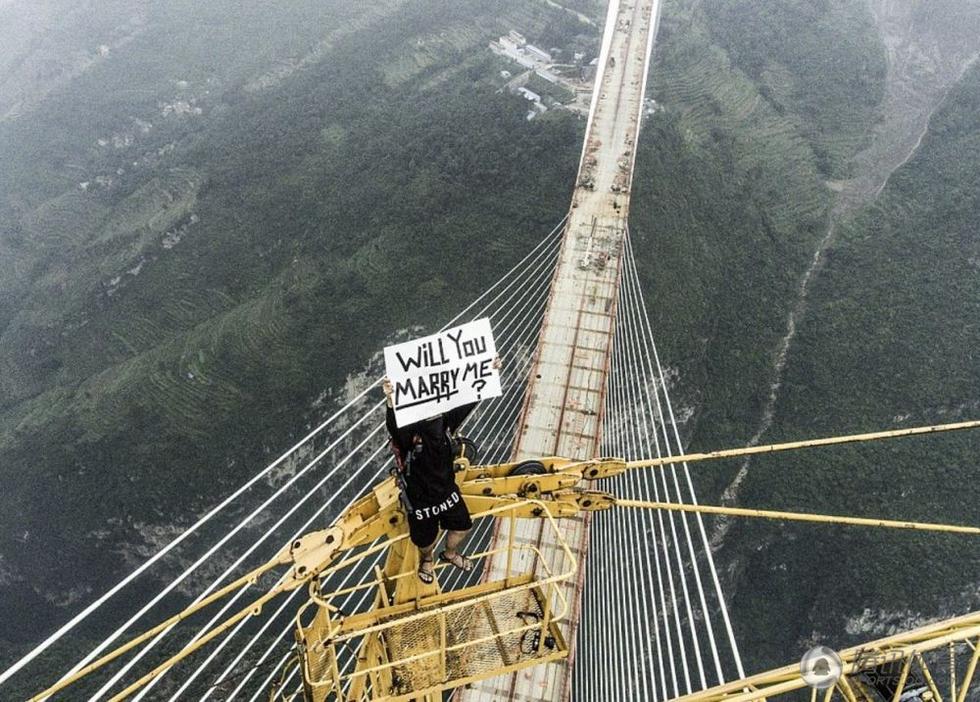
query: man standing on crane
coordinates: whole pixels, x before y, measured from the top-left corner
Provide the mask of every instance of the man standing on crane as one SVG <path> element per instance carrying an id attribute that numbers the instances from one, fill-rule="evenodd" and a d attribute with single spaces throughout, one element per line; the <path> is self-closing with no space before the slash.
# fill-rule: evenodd
<path id="1" fill-rule="evenodd" d="M 453 436 L 478 403 L 473 403 L 452 409 L 440 415 L 400 428 L 396 424 L 393 406 L 393 388 L 387 376 L 382 382 L 387 401 L 386 422 L 397 470 L 404 482 L 404 503 L 409 529 L 410 539 L 419 549 L 418 577 L 425 585 L 434 582 L 434 566 L 433 555 L 440 527 L 447 531 L 446 546 L 439 556 L 439 560 L 467 572 L 473 569 L 473 562 L 458 550 L 467 533 L 472 527 L 472 520 L 455 480 Z M 502 367 L 499 355 L 493 362 L 494 370 Z"/>

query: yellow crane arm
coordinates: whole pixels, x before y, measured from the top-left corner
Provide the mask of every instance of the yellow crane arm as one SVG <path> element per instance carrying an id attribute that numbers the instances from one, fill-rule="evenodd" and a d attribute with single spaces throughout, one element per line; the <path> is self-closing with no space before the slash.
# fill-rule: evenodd
<path id="1" fill-rule="evenodd" d="M 603 492 L 583 490 L 576 487 L 582 480 L 597 480 L 617 475 L 627 470 L 807 448 L 980 428 L 980 420 L 767 445 L 626 462 L 620 458 L 598 458 L 579 462 L 559 457 L 540 458 L 538 473 L 514 473 L 520 462 L 473 467 L 464 459 L 457 462 L 459 487 L 472 513 L 498 512 L 511 504 L 513 517 L 553 519 L 580 511 L 604 510 L 614 506 L 723 514 L 738 516 L 973 534 L 980 534 L 980 527 L 962 526 L 713 506 L 625 500 Z M 30 699 L 34 701 L 44 700 L 180 622 L 244 586 L 252 584 L 263 574 L 282 565 L 292 566 L 276 586 L 118 694 L 113 700 L 123 699 L 168 668 L 188 656 L 281 593 L 301 587 L 328 570 L 343 567 L 348 561 L 335 562 L 342 552 L 403 533 L 407 527 L 395 483 L 391 478 L 384 480 L 340 515 L 331 527 L 304 535 L 285 546 L 274 558 L 202 600 L 110 652 Z"/>
<path id="2" fill-rule="evenodd" d="M 923 665 L 921 654 L 944 647 L 966 644 L 968 652 L 972 654 L 959 684 L 959 695 L 950 694 L 951 702 L 963 702 L 974 677 L 980 652 L 980 611 L 978 611 L 849 648 L 838 653 L 843 663 L 842 694 L 847 700 L 847 677 L 889 662 L 913 659 Z M 752 702 L 808 687 L 800 673 L 799 663 L 789 665 L 676 698 L 673 702 Z"/>
<path id="3" fill-rule="evenodd" d="M 769 519 L 877 527 L 951 533 L 980 535 L 980 527 L 868 518 L 757 509 L 728 507 L 695 504 L 655 502 L 615 498 L 615 506 L 713 514 L 733 516 L 761 518 Z"/>
<path id="4" fill-rule="evenodd" d="M 163 632 L 247 585 L 253 584 L 264 574 L 280 566 L 291 565 L 278 584 L 198 639 L 162 663 L 152 671 L 112 698 L 111 702 L 123 699 L 178 662 L 186 658 L 249 615 L 259 612 L 266 603 L 280 594 L 303 586 L 323 572 L 342 552 L 374 540 L 404 521 L 404 515 L 397 511 L 397 490 L 390 479 L 376 486 L 341 515 L 332 527 L 307 534 L 285 545 L 275 557 L 208 596 L 125 643 L 31 698 L 31 702 L 39 702 L 66 688 Z"/>
<path id="5" fill-rule="evenodd" d="M 660 466 L 685 462 L 689 463 L 720 459 L 786 451 L 806 448 L 864 442 L 948 432 L 980 428 L 980 420 L 972 420 L 964 422 L 925 426 L 860 434 L 846 435 L 767 445 L 745 447 L 702 453 L 696 453 L 631 461 L 625 465 L 630 469 Z"/>
<path id="6" fill-rule="evenodd" d="M 197 603 L 178 613 L 108 653 L 31 698 L 31 702 L 39 702 L 64 689 L 91 673 L 152 638 L 166 629 L 175 625 L 239 589 L 254 582 L 263 574 L 280 565 L 277 558 L 246 574 Z M 254 603 L 244 610 L 246 614 L 254 608 Z"/>

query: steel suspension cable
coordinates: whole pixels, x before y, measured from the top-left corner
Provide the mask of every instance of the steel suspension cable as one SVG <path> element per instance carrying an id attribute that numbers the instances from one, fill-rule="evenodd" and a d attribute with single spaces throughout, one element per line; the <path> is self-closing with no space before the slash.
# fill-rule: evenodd
<path id="1" fill-rule="evenodd" d="M 629 300 L 624 294 L 621 286 L 618 313 L 621 326 L 617 336 L 621 339 L 635 339 L 636 330 L 631 313 Z M 619 346 L 623 347 L 624 360 L 622 362 L 624 368 L 630 368 L 639 381 L 629 384 L 632 389 L 638 386 L 647 387 L 650 382 L 643 368 L 636 368 L 629 352 L 629 345 L 621 341 Z M 661 684 L 661 693 L 666 699 L 666 677 L 663 665 L 663 643 L 660 638 L 659 621 L 654 615 L 654 638 L 658 646 L 658 662 Z M 642 480 L 643 476 L 639 476 L 633 473 L 628 473 L 621 476 L 627 484 L 631 486 L 633 494 L 650 494 L 650 487 L 648 481 Z M 645 526 L 654 537 L 653 548 L 657 556 L 656 527 L 652 514 L 647 514 L 648 519 L 644 520 Z M 635 428 L 635 412 L 629 412 L 623 420 Z M 650 563 L 648 549 L 644 549 L 648 572 L 652 573 L 653 569 Z M 635 432 L 637 449 L 642 444 L 642 438 L 638 429 Z M 653 420 L 649 414 L 643 412 L 639 413 L 644 422 Z M 665 636 L 669 643 L 670 637 L 669 629 L 665 629 Z M 666 542 L 666 533 L 662 531 L 661 538 Z M 660 566 L 658 560 L 657 564 L 658 576 Z M 650 671 L 655 679 L 654 671 Z M 664 602 L 664 610 L 666 613 L 666 606 Z"/>
<path id="2" fill-rule="evenodd" d="M 343 408 L 332 416 L 332 418 L 323 423 L 318 429 L 308 435 L 304 440 L 297 444 L 288 452 L 274 462 L 264 471 L 255 477 L 248 485 L 252 484 L 266 474 L 273 468 L 280 464 L 301 446 L 311 437 L 320 431 L 332 421 L 341 415 L 343 411 L 350 408 L 375 386 L 371 385 L 360 392 L 360 394 Z M 126 629 L 121 629 L 104 641 L 97 647 L 68 673 L 66 673 L 64 677 L 66 678 L 83 667 L 94 658 L 122 633 Z M 4 677 L 0 678 L 0 683 L 15 673 L 24 665 L 30 662 L 31 655 L 29 653 L 28 655 L 4 673 Z M 153 559 L 159 559 L 164 553 L 167 548 L 171 548 L 177 545 L 182 538 L 186 538 L 188 532 L 186 532 L 173 542 L 156 554 L 151 561 L 151 562 L 144 563 L 143 571 L 156 560 Z M 114 594 L 120 589 L 131 581 L 138 573 L 133 573 L 129 580 L 122 582 L 115 588 L 104 596 L 101 601 L 103 601 Z M 222 508 L 229 501 L 237 497 L 237 492 L 235 495 L 231 496 L 220 506 L 210 513 L 211 516 Z M 144 608 L 144 612 L 165 596 L 166 592 L 164 592 L 157 596 L 151 604 Z M 535 247 L 535 251 L 541 248 L 549 239 L 546 239 Z M 508 286 L 505 290 L 498 294 L 494 299 L 495 300 L 499 299 L 510 286 Z M 506 277 L 506 276 L 493 286 L 491 286 L 491 290 L 497 287 Z M 491 291 L 488 290 L 478 298 L 478 300 L 482 299 Z M 58 636 L 63 636 L 72 627 L 68 627 Z M 552 231 L 553 235 L 560 228 L 561 224 Z M 513 271 L 519 269 L 517 265 L 508 273 L 512 273 Z M 35 656 L 41 652 L 39 649 L 35 649 Z M 83 618 L 88 615 L 83 612 L 80 616 Z M 460 317 L 462 313 L 456 316 L 453 321 L 454 321 Z M 533 253 L 524 258 L 526 260 L 531 257 Z M 471 309 L 475 303 L 473 303 L 466 309 Z M 54 640 L 47 642 L 48 647 Z M 540 252 L 538 252 L 537 258 L 540 258 Z M 556 243 L 560 238 L 560 237 L 555 239 Z M 190 573 L 185 573 L 184 576 L 188 575 Z M 206 521 L 206 517 L 201 519 Z M 175 586 L 175 582 L 170 584 Z M 74 623 L 77 624 L 80 619 Z M 128 628 L 129 624 L 124 627 Z M 543 250 L 547 251 L 547 247 Z M 46 644 L 42 644 L 43 647 Z M 91 611 L 88 612 L 90 615 Z"/>
<path id="3" fill-rule="evenodd" d="M 263 627 L 252 639 L 235 660 L 228 665 L 217 679 L 215 684 L 200 698 L 202 702 L 208 698 L 217 685 L 222 681 L 260 637 L 264 630 L 274 622 L 292 599 L 293 595 L 298 594 L 298 589 L 280 607 L 276 614 L 267 621 Z M 238 684 L 231 694 L 226 697 L 223 702 L 230 702 L 236 698 L 256 670 L 256 666 L 261 665 L 284 635 L 295 626 L 295 622 L 290 619 L 283 634 L 277 637 L 273 643 L 258 660 L 256 665 L 251 668 Z M 339 584 L 338 588 L 344 588 L 354 579 L 358 569 L 354 566 L 345 575 Z M 374 566 L 379 563 L 385 552 L 379 551 L 375 556 L 373 562 L 366 562 L 365 572 L 370 573 Z M 350 593 L 338 607 L 343 610 L 349 610 L 349 602 L 354 593 Z M 364 590 L 359 600 L 355 605 L 355 609 L 361 605 L 370 593 Z"/>
<path id="4" fill-rule="evenodd" d="M 352 432 L 381 405 L 377 404 L 348 428 L 345 432 L 304 468 L 296 473 L 271 496 L 223 537 L 181 575 L 167 586 L 114 633 L 111 640 L 114 640 L 145 614 L 178 585 L 211 557 L 226 543 L 314 466 L 331 450 Z M 89 699 L 98 700 L 124 674 L 172 630 L 172 627 L 163 632 L 145 647 L 101 688 Z M 194 600 L 194 605 L 204 599 L 232 569 L 230 569 L 210 585 L 204 593 Z M 260 538 L 260 544 L 272 531 L 268 531 Z M 96 648 L 100 653 L 108 644 Z M 235 563 L 236 568 L 240 561 Z"/>
<path id="5" fill-rule="evenodd" d="M 477 425 L 488 425 L 485 431 L 478 430 L 472 437 L 478 440 L 483 433 L 494 433 L 499 422 L 506 419 L 512 412 L 493 412 L 487 417 L 477 418 Z M 511 385 L 515 386 L 519 385 L 526 372 L 530 367 L 532 358 L 528 356 L 522 364 L 521 370 L 517 375 L 518 379 Z M 492 524 L 492 520 L 485 520 L 477 532 L 468 539 L 471 544 L 474 539 L 479 539 L 480 529 L 483 533 L 487 532 Z M 257 695 L 261 693 L 262 689 L 267 686 L 267 682 L 276 674 L 277 670 L 273 670 L 253 696 L 249 702 L 253 702 L 257 699 Z M 450 582 L 448 589 L 458 585 L 459 577 L 462 573 L 456 574 L 455 583 Z M 270 655 L 272 650 L 280 641 L 276 641 L 266 652 L 263 657 Z M 287 635 L 291 626 L 290 624 L 282 633 L 278 638 L 281 639 Z M 490 423 L 494 414 L 499 414 L 502 416 Z M 287 658 L 283 658 L 278 667 L 280 667 L 285 664 Z M 519 400 L 523 395 L 517 394 L 515 398 Z"/>
<path id="6" fill-rule="evenodd" d="M 0 674 L 0 686 L 2 684 L 77 626 L 97 609 L 132 582 L 181 543 L 195 533 L 204 525 L 290 456 L 299 448 L 358 402 L 372 389 L 368 387 L 361 392 L 285 453 L 226 498 L 121 580 L 96 600 L 91 603 L 37 646 Z M 70 675 L 85 665 L 105 648 L 98 648 L 88 657 L 78 664 L 65 675 Z"/>
<path id="7" fill-rule="evenodd" d="M 345 489 L 384 448 L 382 443 L 341 486 L 337 487 L 327 499 L 302 526 L 295 530 L 286 542 L 291 542 L 305 534 L 313 523 Z M 359 452 L 367 442 L 375 436 L 383 425 L 378 425 L 350 452 L 337 463 L 334 471 L 323 478 L 305 494 L 303 498 L 291 507 L 266 534 L 276 533 L 279 526 L 322 487 L 333 473 Z M 171 700 L 175 700 L 197 676 L 216 654 L 231 641 L 234 636 L 247 623 L 244 621 L 227 636 L 198 670 L 187 679 Z M 187 645 L 195 641 L 218 622 L 221 618 L 247 589 L 241 591 L 221 608 L 191 639 Z M 237 567 L 265 538 L 264 536 L 256 542 L 210 586 L 213 587 Z M 150 683 L 133 699 L 136 702 L 153 688 Z M 162 679 L 162 675 L 152 682 L 155 683 Z"/>
<path id="8" fill-rule="evenodd" d="M 520 371 L 517 376 L 518 380 L 513 381 L 508 387 L 508 388 L 516 386 L 521 382 L 520 379 L 524 374 Z M 530 364 L 529 359 L 526 359 L 523 365 L 523 369 L 526 370 Z M 381 554 L 378 554 L 374 562 L 380 562 Z M 526 338 L 526 332 L 524 332 L 521 338 Z M 488 519 L 484 524 L 488 525 L 491 523 Z M 474 439 L 475 438 L 479 438 L 479 435 L 475 435 Z M 493 418 L 492 414 L 489 419 Z M 288 628 L 287 630 L 283 635 L 288 632 Z M 500 413 L 498 409 L 498 413 Z M 496 424 L 493 425 L 496 426 Z"/>
<path id="9" fill-rule="evenodd" d="M 591 607 L 583 612 L 584 624 L 578 631 L 583 640 L 580 655 L 584 657 L 577 669 L 587 668 L 591 693 L 587 700 L 605 700 L 612 694 L 612 676 L 602 674 L 612 660 L 622 664 L 622 652 L 620 643 L 612 632 L 620 631 L 621 607 L 610 609 Z M 616 516 L 608 512 L 595 515 L 590 537 L 590 562 L 586 576 L 589 580 L 585 592 L 596 602 L 609 601 L 618 593 L 613 574 L 612 566 L 621 562 L 612 553 L 612 525 L 609 520 Z M 603 450 L 614 455 L 623 453 L 621 432 L 610 431 L 610 426 L 620 426 L 615 420 L 621 415 L 618 377 L 620 372 L 617 353 L 618 349 L 614 347 L 609 371 L 606 381 L 606 392 L 604 400 L 604 415 L 606 419 L 604 427 Z M 605 665 L 600 666 L 586 657 L 594 650 L 602 650 L 606 658 Z M 593 635 L 602 637 L 601 642 L 597 640 L 586 641 L 591 623 Z"/>
<path id="10" fill-rule="evenodd" d="M 642 549 L 645 574 L 643 582 L 629 593 L 639 597 L 642 604 L 644 629 L 643 636 L 638 638 L 633 650 L 637 668 L 645 685 L 649 685 L 652 676 L 654 685 L 653 696 L 657 697 L 655 686 L 656 678 L 654 670 L 647 668 L 653 657 L 647 652 L 652 638 L 656 638 L 657 632 L 651 637 L 648 619 L 656 619 L 656 608 L 651 618 L 647 604 L 648 598 L 651 594 L 649 585 L 653 583 L 653 569 L 650 560 L 647 538 L 640 539 L 640 533 L 646 535 L 648 526 L 655 538 L 656 532 L 651 520 L 635 520 L 631 526 L 632 536 L 630 540 Z M 637 370 L 631 363 L 628 345 L 621 342 L 623 338 L 617 331 L 620 353 L 620 375 L 622 379 L 620 391 L 623 396 L 624 418 L 630 426 L 636 426 L 631 420 L 633 402 L 631 396 L 631 388 L 636 384 Z M 637 495 L 642 494 L 641 486 L 634 475 L 625 474 L 617 477 L 617 482 L 631 494 Z M 621 320 L 626 320 L 623 299 L 620 291 L 617 309 L 617 317 Z M 635 452 L 639 437 L 637 433 L 632 439 L 627 434 L 628 450 Z M 626 339 L 632 333 L 626 326 Z M 656 548 L 655 540 L 652 545 Z"/>
<path id="11" fill-rule="evenodd" d="M 643 699 L 649 699 L 649 679 L 639 662 L 648 658 L 636 655 L 638 648 L 642 653 L 644 641 L 649 640 L 649 613 L 646 606 L 646 583 L 639 581 L 639 565 L 643 562 L 635 558 L 626 558 L 624 564 L 622 558 L 612 558 L 612 566 L 621 565 L 625 569 L 627 586 L 624 590 L 619 583 L 614 584 L 615 590 L 609 594 L 625 599 L 640 598 L 643 612 L 644 635 L 640 636 L 636 629 L 635 617 L 626 618 L 627 611 L 625 607 L 618 608 L 627 620 L 630 635 L 623 648 L 631 681 L 639 678 L 645 691 Z M 628 417 L 630 404 L 628 379 L 634 377 L 634 373 L 624 352 L 624 345 L 618 342 L 614 347 L 620 356 L 614 372 L 614 391 L 618 394 L 619 417 Z M 620 515 L 610 514 L 611 531 L 617 535 L 620 546 L 624 551 L 635 552 L 637 546 L 646 546 L 640 542 L 640 519 L 621 519 Z M 637 494 L 630 475 L 620 475 L 613 480 L 629 494 Z M 630 453 L 634 452 L 631 437 L 627 434 L 620 446 Z"/>
<path id="12" fill-rule="evenodd" d="M 248 702 L 257 702 L 259 696 L 263 691 L 267 691 L 272 683 L 273 679 L 282 667 L 286 665 L 288 661 L 293 655 L 293 650 L 296 648 L 294 643 L 280 660 L 269 675 L 258 685 L 255 692 Z M 276 697 L 281 693 L 277 692 Z"/>
<path id="13" fill-rule="evenodd" d="M 661 515 L 657 515 L 657 522 L 651 518 L 646 522 L 654 537 L 655 560 L 661 596 L 662 616 L 664 620 L 664 636 L 666 640 L 672 680 L 676 691 L 678 687 L 677 668 L 673 642 L 667 617 L 671 609 L 675 616 L 674 621 L 685 679 L 688 675 L 688 665 L 683 640 L 683 635 L 677 615 L 677 599 L 668 547 L 669 539 Z M 630 351 L 630 343 L 636 331 L 631 327 L 625 304 L 621 301 L 619 307 L 619 313 L 622 324 L 618 337 L 623 372 L 629 369 L 632 382 L 624 383 L 624 405 L 627 409 L 623 416 L 623 424 L 631 430 L 627 434 L 630 455 L 639 455 L 645 442 L 647 452 L 650 444 L 646 423 L 649 415 L 643 411 L 642 403 L 637 413 L 638 400 L 635 396 L 635 385 L 648 383 L 641 369 L 634 368 Z M 622 478 L 632 494 L 650 494 L 651 488 L 649 480 L 643 480 L 644 476 L 627 474 Z M 673 607 L 668 609 L 662 585 L 665 570 Z M 654 476 L 653 481 L 654 494 L 659 490 Z M 659 557 L 662 551 L 664 560 L 662 569 Z M 662 671 L 662 686 L 667 685 Z M 659 540 L 657 534 L 658 524 L 660 528 Z M 660 551 L 656 549 L 659 541 Z M 637 414 L 641 421 L 636 420 Z"/>
<path id="14" fill-rule="evenodd" d="M 216 579 L 192 602 L 192 606 L 197 604 L 210 594 L 221 582 L 238 568 L 252 552 L 280 527 L 314 492 L 311 491 L 282 516 L 279 521 L 268 530 Z M 118 671 L 90 698 L 90 702 L 98 699 L 109 691 L 122 677 L 166 636 L 174 630 L 175 625 L 164 630 Z M 251 586 L 247 585 L 227 601 L 205 626 L 185 646 L 190 646 L 209 631 L 217 622 Z M 380 429 L 380 424 L 336 465 L 335 469 L 339 469 L 354 455 L 363 448 Z M 146 693 L 148 688 L 144 687 L 133 700 L 140 700 Z M 320 480 L 314 491 L 320 488 L 333 473 Z M 162 674 L 150 682 L 155 682 L 161 678 Z M 293 536 L 293 540 L 302 533 L 298 532 Z"/>
<path id="15" fill-rule="evenodd" d="M 586 574 L 587 582 L 582 594 L 587 604 L 582 613 L 582 623 L 578 630 L 579 637 L 577 674 L 584 677 L 587 685 L 583 700 L 608 700 L 614 694 L 612 676 L 604 673 L 612 661 L 617 661 L 621 668 L 625 667 L 623 659 L 623 646 L 619 636 L 613 636 L 622 629 L 621 607 L 600 606 L 599 603 L 609 603 L 620 590 L 614 585 L 613 564 L 620 565 L 621 561 L 615 558 L 612 547 L 613 521 L 617 516 L 609 512 L 595 514 L 589 533 L 589 556 Z M 617 349 L 614 345 L 607 377 L 602 412 L 604 420 L 601 450 L 605 455 L 621 455 L 622 432 L 616 430 L 620 426 L 616 420 L 621 413 L 619 406 Z M 602 651 L 603 662 L 601 666 L 591 658 L 594 651 Z"/>
<path id="16" fill-rule="evenodd" d="M 662 512 L 657 512 L 656 517 L 660 532 L 660 550 L 663 556 L 663 567 L 670 596 L 670 603 L 676 637 L 676 645 L 680 659 L 680 666 L 687 692 L 691 692 L 690 679 L 690 668 L 687 657 L 687 648 L 681 622 L 678 593 L 675 582 L 670 549 L 671 537 L 673 537 L 674 551 L 678 553 L 676 530 L 671 522 L 665 520 Z M 629 414 L 630 433 L 636 442 L 630 454 L 635 455 L 642 453 L 650 454 L 653 447 L 660 456 L 662 450 L 656 433 L 652 433 L 653 443 L 647 425 L 647 419 L 651 412 L 646 408 L 642 398 L 635 395 L 631 384 L 627 393 L 630 398 L 630 406 L 639 409 Z M 665 631 L 667 639 L 671 674 L 676 696 L 680 694 L 679 683 L 676 676 L 678 667 L 677 660 L 674 656 L 674 637 L 670 634 L 671 628 L 665 621 Z M 655 476 L 640 476 L 646 479 L 642 482 L 649 495 L 652 486 L 652 494 L 659 500 L 660 487 Z M 627 350 L 630 345 L 630 334 L 623 336 Z M 684 566 L 678 557 L 677 568 L 680 572 Z M 668 535 L 667 523 L 671 525 L 671 536 Z M 633 420 L 637 415 L 643 419 L 639 422 Z"/>
<path id="17" fill-rule="evenodd" d="M 375 385 L 371 385 L 363 389 L 354 397 L 275 460 L 239 487 L 177 536 L 68 621 L 0 674 L 0 686 L 5 682 L 89 617 L 94 612 L 210 521 L 291 456 L 300 448 L 320 433 L 360 401 Z M 534 257 L 542 246 L 553 240 L 568 218 L 567 213 L 554 229 L 523 258 L 446 325 L 450 326 L 481 301 L 516 271 L 524 271 L 526 263 Z M 101 648 L 97 647 L 64 675 L 67 677 L 86 665 L 111 644 L 111 640 Z"/>
<path id="18" fill-rule="evenodd" d="M 255 548 L 273 533 L 285 520 L 285 518 L 289 516 L 312 495 L 312 492 L 307 492 L 305 496 L 301 497 L 299 501 L 286 513 L 285 517 L 281 518 L 273 528 L 269 530 L 255 543 L 231 566 L 209 587 L 209 590 L 217 585 L 218 582 L 229 575 L 245 558 L 253 552 Z M 136 662 L 161 640 L 165 634 L 163 634 L 143 651 L 139 655 L 137 658 L 130 662 L 124 670 L 120 671 L 120 674 L 125 674 L 131 667 Z M 313 490 L 319 489 L 329 477 L 330 477 L 351 457 L 348 455 L 343 462 L 335 465 L 320 481 Z M 157 678 L 139 693 L 133 702 L 136 702 L 149 692 L 160 678 Z M 110 685 L 116 683 L 120 675 L 118 674 L 100 691 L 92 699 L 98 699 L 98 695 L 103 694 Z M 325 452 L 313 460 L 297 477 L 302 474 L 308 469 L 318 462 L 325 454 Z M 339 493 L 335 492 L 323 507 L 318 512 L 325 509 Z M 547 269 L 548 265 L 548 259 L 546 255 L 543 263 L 537 268 L 531 270 L 536 270 L 540 268 Z M 233 602 L 229 602 L 216 617 L 219 616 L 230 607 Z M 519 308 L 515 306 L 512 307 L 508 305 L 508 309 L 523 309 L 526 304 Z M 526 289 L 521 295 L 521 300 L 528 295 Z M 380 407 L 380 403 L 370 410 L 373 412 Z M 512 294 L 510 298 L 508 298 L 507 303 L 511 301 L 516 294 Z M 377 432 L 381 425 L 372 431 L 372 435 Z M 293 540 L 299 534 L 294 534 L 289 540 Z M 542 251 L 547 251 L 551 247 L 547 247 Z M 486 312 L 487 308 L 484 308 L 481 313 Z M 208 593 L 205 590 L 205 595 Z"/>
<path id="19" fill-rule="evenodd" d="M 682 512 L 681 521 L 687 546 L 690 563 L 696 586 L 717 676 L 724 682 L 719 653 L 715 639 L 708 606 L 689 525 L 686 514 Z M 624 292 L 629 302 L 625 307 L 628 311 L 635 334 L 634 350 L 637 354 L 636 363 L 643 364 L 641 341 L 646 341 L 646 335 L 635 317 L 637 310 L 636 294 L 639 292 L 631 282 L 635 272 L 635 260 L 627 255 L 626 277 L 627 283 L 624 287 Z M 656 375 L 647 355 L 646 369 L 654 386 L 653 401 L 650 396 L 650 383 L 645 383 L 643 387 L 646 396 L 647 406 L 652 410 L 655 402 L 656 414 L 649 414 L 656 430 L 658 416 L 667 455 L 673 456 L 670 437 L 668 433 Z M 695 634 L 695 649 L 703 690 L 708 687 L 698 639 Z M 677 502 L 684 502 L 675 468 L 672 464 L 671 470 Z M 665 498 L 670 501 L 670 491 L 666 484 L 666 475 L 661 471 L 665 486 Z M 694 618 L 690 619 L 693 634 L 696 630 Z M 660 384 L 665 385 L 666 380 L 661 372 Z M 691 618 L 691 608 L 688 602 L 688 613 Z M 628 240 L 624 248 L 630 247 Z"/>
<path id="20" fill-rule="evenodd" d="M 323 512 L 333 499 L 337 495 L 341 494 L 340 490 L 343 490 L 346 485 L 349 484 L 360 471 L 360 469 L 350 476 L 341 488 L 334 492 L 333 496 L 329 499 L 325 505 L 321 506 L 310 520 L 296 533 L 287 541 L 291 541 L 298 537 L 309 526 L 313 519 Z M 505 332 L 503 336 L 501 337 L 505 345 L 509 343 L 511 338 L 514 336 L 518 336 L 517 343 L 522 343 L 527 339 L 527 334 L 526 330 L 528 322 L 527 318 L 524 318 L 524 320 L 520 327 L 519 326 L 520 331 L 509 332 Z M 341 463 L 334 467 L 330 474 L 320 481 L 307 496 L 302 498 L 299 503 L 295 506 L 291 512 L 293 511 L 301 504 L 318 489 L 324 484 L 325 480 L 331 476 L 340 466 L 348 460 L 353 453 L 345 457 Z M 214 619 L 199 632 L 198 636 L 202 634 L 217 619 L 232 603 L 228 603 L 223 610 L 216 615 Z M 136 698 L 137 700 L 141 697 L 148 692 L 148 688 L 144 688 L 140 695 Z M 380 429 L 384 425 L 379 425 L 372 431 L 372 435 Z M 383 446 L 376 451 L 375 450 L 375 455 L 382 449 L 385 447 Z M 530 331 L 532 333 L 536 330 L 532 327 Z M 360 449 L 359 448 L 354 450 L 355 452 Z M 363 468 L 366 464 L 362 465 L 362 469 Z M 154 682 L 159 679 L 158 677 Z M 522 319 L 519 316 L 518 319 Z M 280 519 L 280 524 L 282 521 Z"/>
<path id="21" fill-rule="evenodd" d="M 701 539 L 726 632 L 736 666 L 739 679 L 746 677 L 730 617 L 726 600 L 724 596 L 710 544 L 708 540 L 703 519 L 699 513 L 696 518 Z M 645 328 L 644 339 L 648 339 L 660 376 L 665 378 L 653 334 L 649 316 L 643 294 L 638 294 L 640 309 L 640 319 Z M 637 291 L 641 290 L 638 272 L 636 266 L 629 227 L 627 225 L 625 253 L 631 264 L 628 269 Z M 684 451 L 666 382 L 662 382 L 662 387 L 679 455 Z M 692 502 L 697 505 L 697 499 L 687 463 L 682 464 Z"/>
<path id="22" fill-rule="evenodd" d="M 630 678 L 627 668 L 624 638 L 623 607 L 616 607 L 606 613 L 613 625 L 600 629 L 606 634 L 604 650 L 608 651 L 617 669 L 617 676 L 608 676 L 603 680 L 604 684 L 603 699 L 609 699 L 616 681 L 624 677 Z M 617 539 L 615 519 L 616 514 L 603 515 L 604 530 L 600 553 L 595 560 L 601 562 L 602 586 L 607 598 L 615 597 L 622 583 L 617 583 L 615 568 L 623 564 L 613 549 L 620 546 L 621 539 Z M 623 413 L 622 400 L 617 391 L 616 374 L 614 369 L 610 395 L 614 410 Z"/>

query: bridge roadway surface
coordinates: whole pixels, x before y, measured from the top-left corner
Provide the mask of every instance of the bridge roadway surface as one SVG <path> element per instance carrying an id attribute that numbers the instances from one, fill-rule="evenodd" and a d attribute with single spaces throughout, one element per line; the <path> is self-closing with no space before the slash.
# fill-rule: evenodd
<path id="1" fill-rule="evenodd" d="M 644 90 L 662 0 L 611 0 L 608 8 L 590 113 L 571 209 L 552 286 L 514 450 L 514 461 L 552 455 L 586 460 L 600 454 L 606 381 L 610 364 L 636 142 L 644 108 Z M 504 700 L 569 700 L 574 649 L 568 659 L 481 681 L 456 693 L 459 702 L 496 702 Z M 562 629 L 567 643 L 574 648 L 588 545 L 589 513 L 561 521 L 562 533 L 579 562 L 578 579 L 565 583 L 564 592 L 571 609 Z M 537 520 L 518 520 L 513 540 L 538 546 L 544 559 L 554 564 L 561 557 L 550 531 Z M 516 572 L 528 572 L 541 564 L 531 563 L 528 550 L 514 553 Z M 487 578 L 504 578 L 504 555 L 489 563 Z M 509 526 L 505 520 L 498 520 L 493 546 L 507 543 Z"/>

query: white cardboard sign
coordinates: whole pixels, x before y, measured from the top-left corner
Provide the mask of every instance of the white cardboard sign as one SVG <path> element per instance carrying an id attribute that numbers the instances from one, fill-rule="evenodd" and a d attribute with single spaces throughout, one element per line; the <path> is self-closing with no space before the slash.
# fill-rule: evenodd
<path id="1" fill-rule="evenodd" d="M 489 318 L 484 318 L 431 335 L 388 347 L 384 350 L 386 373 L 393 389 L 393 404 L 396 422 L 399 427 L 436 416 L 453 408 L 484 399 L 502 395 L 499 371 L 493 368 L 496 349 Z"/>

